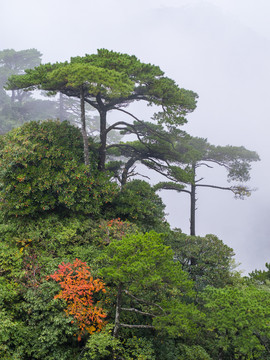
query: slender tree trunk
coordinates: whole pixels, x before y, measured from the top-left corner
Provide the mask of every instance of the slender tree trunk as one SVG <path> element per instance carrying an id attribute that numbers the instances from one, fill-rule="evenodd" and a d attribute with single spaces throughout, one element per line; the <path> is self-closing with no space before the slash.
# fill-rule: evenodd
<path id="1" fill-rule="evenodd" d="M 89 157 L 88 138 L 86 130 L 85 108 L 84 96 L 84 92 L 83 87 L 81 87 L 80 98 L 81 117 L 81 130 L 83 139 L 84 149 L 84 162 L 86 166 L 89 166 L 90 164 Z"/>
<path id="2" fill-rule="evenodd" d="M 196 193 L 195 176 L 195 164 L 193 164 L 192 167 L 194 174 L 194 182 L 195 183 L 191 184 L 191 190 L 190 197 L 191 195 L 190 201 L 191 199 L 190 214 L 190 235 L 194 235 L 195 237 L 195 222 L 196 204 Z"/>
<path id="3" fill-rule="evenodd" d="M 99 158 L 98 169 L 102 171 L 104 171 L 105 170 L 106 154 L 107 136 L 106 129 L 107 128 L 106 119 L 107 112 L 105 110 L 101 110 L 99 111 L 100 115 L 100 142 L 101 142 L 99 150 Z"/>
<path id="4" fill-rule="evenodd" d="M 63 95 L 60 91 L 59 96 L 59 118 L 60 122 L 63 122 L 64 120 L 64 108 L 63 99 Z"/>
<path id="5" fill-rule="evenodd" d="M 195 237 L 195 221 L 196 203 L 196 189 L 195 185 L 191 185 L 191 199 L 190 216 L 190 235 L 194 235 Z"/>
<path id="6" fill-rule="evenodd" d="M 120 284 L 118 288 L 118 291 L 116 300 L 116 304 L 115 321 L 115 325 L 113 333 L 113 335 L 116 339 L 118 336 L 118 334 L 120 326 L 120 314 L 121 310 L 122 294 L 122 284 Z"/>

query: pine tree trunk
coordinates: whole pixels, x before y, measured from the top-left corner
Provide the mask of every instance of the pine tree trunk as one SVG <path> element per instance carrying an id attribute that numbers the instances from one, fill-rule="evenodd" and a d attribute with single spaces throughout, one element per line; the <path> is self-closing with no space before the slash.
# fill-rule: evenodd
<path id="1" fill-rule="evenodd" d="M 86 166 L 89 166 L 90 164 L 89 157 L 88 138 L 86 130 L 85 108 L 84 96 L 84 92 L 83 87 L 81 87 L 80 98 L 81 117 L 81 130 L 83 139 L 84 149 L 84 162 Z"/>
<path id="2" fill-rule="evenodd" d="M 104 171 L 105 170 L 106 154 L 107 136 L 106 129 L 107 126 L 106 121 L 106 117 L 107 113 L 105 110 L 101 110 L 99 111 L 100 115 L 100 142 L 101 142 L 99 150 L 99 161 L 98 168 L 100 171 Z"/>
<path id="3" fill-rule="evenodd" d="M 195 183 L 191 184 L 191 196 L 190 217 L 190 235 L 194 235 L 195 237 L 195 222 L 196 204 L 196 193 L 195 176 L 195 164 L 193 164 L 192 167 L 194 174 L 194 182 Z"/>
<path id="4" fill-rule="evenodd" d="M 195 237 L 195 221 L 196 203 L 196 191 L 195 193 L 196 188 L 195 185 L 191 185 L 191 200 L 190 217 L 190 235 L 194 235 Z"/>

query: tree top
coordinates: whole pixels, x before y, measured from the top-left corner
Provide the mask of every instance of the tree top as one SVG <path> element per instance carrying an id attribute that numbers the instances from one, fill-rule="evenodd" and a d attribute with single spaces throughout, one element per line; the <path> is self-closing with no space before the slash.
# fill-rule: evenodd
<path id="1" fill-rule="evenodd" d="M 33 69 L 26 70 L 24 75 L 15 75 L 10 77 L 7 83 L 6 89 L 23 89 L 27 90 L 40 89 L 51 91 L 60 91 L 69 96 L 74 96 L 79 97 L 78 86 L 84 85 L 85 89 L 85 101 L 97 109 L 103 108 L 105 111 L 123 107 L 134 101 L 144 100 L 150 105 L 162 106 L 162 110 L 152 117 L 159 122 L 171 125 L 178 125 L 184 123 L 186 114 L 193 111 L 196 107 L 197 94 L 192 91 L 181 88 L 171 79 L 164 76 L 163 72 L 158 66 L 143 63 L 133 55 L 123 54 L 103 49 L 99 49 L 96 54 L 75 57 L 71 58 L 69 62 L 50 64 L 43 64 Z"/>

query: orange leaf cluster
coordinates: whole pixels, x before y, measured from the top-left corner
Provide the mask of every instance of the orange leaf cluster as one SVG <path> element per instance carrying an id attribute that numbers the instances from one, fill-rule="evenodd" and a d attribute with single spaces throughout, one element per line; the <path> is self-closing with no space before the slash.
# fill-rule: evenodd
<path id="1" fill-rule="evenodd" d="M 93 297 L 94 293 L 102 292 L 106 292 L 104 283 L 99 279 L 94 279 L 91 275 L 89 266 L 84 262 L 78 259 L 77 259 L 72 263 L 63 263 L 59 265 L 59 269 L 47 278 L 51 278 L 60 284 L 62 289 L 59 294 L 54 297 L 65 300 L 67 304 L 65 311 L 68 315 L 71 315 L 75 318 L 80 329 L 78 336 L 78 340 L 80 341 L 82 336 L 85 332 L 92 333 L 96 331 L 100 331 L 105 324 L 104 319 L 106 315 L 103 309 L 99 307 L 98 302 L 94 305 Z"/>
<path id="2" fill-rule="evenodd" d="M 109 221 L 108 220 L 106 225 L 110 236 L 110 237 L 116 239 L 121 239 L 125 236 L 128 231 L 129 227 L 132 225 L 125 221 L 123 221 L 119 218 L 116 219 L 113 219 Z"/>

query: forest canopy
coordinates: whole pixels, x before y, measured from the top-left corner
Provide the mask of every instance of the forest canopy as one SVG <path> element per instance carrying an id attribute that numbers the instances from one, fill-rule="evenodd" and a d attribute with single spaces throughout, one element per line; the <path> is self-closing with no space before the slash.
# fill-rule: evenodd
<path id="1" fill-rule="evenodd" d="M 196 109 L 197 93 L 179 86 L 156 65 L 142 63 L 136 56 L 100 49 L 96 54 L 74 57 L 63 63 L 41 64 L 41 54 L 35 49 L 17 52 L 13 49 L 0 51 L 0 116 L 1 120 L 0 159 L 0 359 L 15 360 L 125 359 L 198 360 L 268 359 L 270 342 L 269 323 L 269 263 L 265 271 L 256 270 L 245 278 L 236 268 L 233 250 L 214 234 L 195 236 L 195 216 L 196 190 L 198 186 L 227 190 L 242 198 L 250 195 L 253 191 L 248 185 L 252 163 L 259 160 L 258 154 L 241 146 L 217 146 L 183 131 L 181 127 L 188 119 L 188 114 Z M 191 201 L 191 234 L 185 234 L 179 229 L 171 229 L 166 219 L 165 206 L 157 190 L 171 190 L 188 193 Z M 201 165 L 211 168 L 213 164 L 226 169 L 230 186 L 202 182 L 196 171 Z M 135 101 L 153 105 L 154 111 L 150 119 L 139 119 L 128 107 Z M 126 119 L 110 123 L 107 118 L 109 110 L 125 115 Z M 36 100 L 34 91 L 44 90 L 51 100 Z M 151 170 L 163 176 L 164 181 L 152 185 Z M 30 104 L 39 110 L 34 118 L 23 110 Z M 43 116 L 43 101 L 52 116 Z M 98 116 L 88 116 L 95 109 Z M 140 173 L 142 168 L 147 170 L 146 175 Z M 55 120 L 56 112 L 62 116 Z"/>

